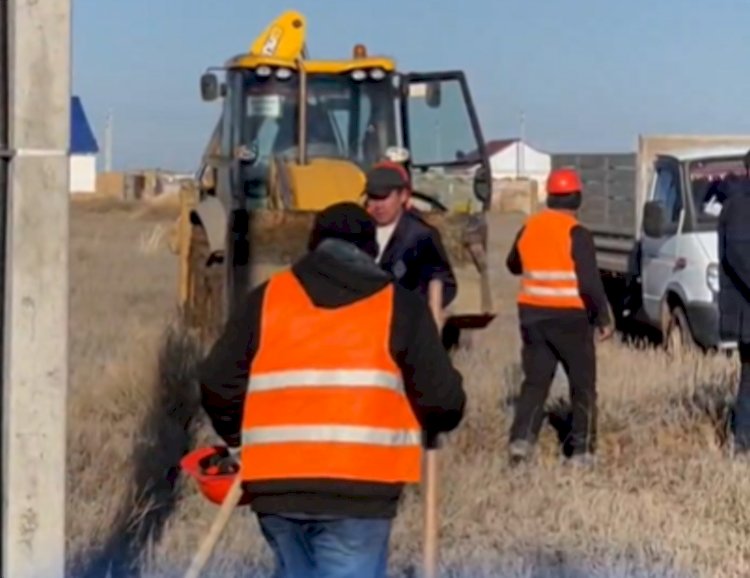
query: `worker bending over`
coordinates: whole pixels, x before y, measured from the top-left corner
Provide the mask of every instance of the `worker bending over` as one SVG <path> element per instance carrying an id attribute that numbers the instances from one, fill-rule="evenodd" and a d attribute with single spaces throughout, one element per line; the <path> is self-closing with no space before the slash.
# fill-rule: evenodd
<path id="1" fill-rule="evenodd" d="M 578 223 L 575 214 L 581 203 L 581 184 L 576 171 L 562 169 L 551 172 L 547 184 L 547 208 L 529 218 L 518 234 L 507 259 L 507 268 L 515 275 L 523 275 L 517 300 L 522 344 L 522 367 L 525 378 L 522 384 L 510 433 L 510 456 L 513 463 L 529 458 L 538 438 L 544 416 L 544 405 L 553 381 L 558 361 L 562 364 L 569 380 L 572 411 L 572 430 L 566 444 L 566 455 L 585 461 L 594 454 L 597 422 L 596 389 L 596 362 L 593 325 L 598 328 L 600 338 L 608 338 L 614 333 L 608 303 L 597 267 L 594 244 L 589 232 Z"/>
<path id="2" fill-rule="evenodd" d="M 455 429 L 463 417 L 465 398 L 461 377 L 443 348 L 425 301 L 396 284 L 373 260 L 377 254 L 376 225 L 364 208 L 350 202 L 329 207 L 317 216 L 306 256 L 251 292 L 243 309 L 231 318 L 201 369 L 202 403 L 216 431 L 239 456 L 242 479 L 262 531 L 276 557 L 278 577 L 334 576 L 344 578 L 385 578 L 389 537 L 404 483 L 420 483 L 423 433 L 429 437 Z"/>
<path id="3" fill-rule="evenodd" d="M 427 299 L 430 281 L 439 280 L 442 285 L 442 309 L 446 308 L 455 298 L 457 291 L 456 279 L 443 245 L 439 231 L 424 221 L 415 210 L 408 208 L 411 195 L 411 184 L 407 170 L 399 163 L 384 161 L 374 166 L 367 174 L 365 189 L 367 208 L 377 224 L 379 251 L 376 259 L 382 268 L 393 275 L 397 283 Z"/>

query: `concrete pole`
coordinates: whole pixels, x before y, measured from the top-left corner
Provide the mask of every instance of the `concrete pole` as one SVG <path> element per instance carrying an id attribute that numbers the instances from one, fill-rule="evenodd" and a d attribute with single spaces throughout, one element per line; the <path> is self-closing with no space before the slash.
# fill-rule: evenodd
<path id="1" fill-rule="evenodd" d="M 10 165 L 7 226 L 3 384 L 3 544 L 2 577 L 12 578 L 64 578 L 65 557 L 66 402 L 68 373 L 68 253 L 70 94 L 70 16 L 72 0 L 9 0 L 8 5 L 10 78 Z"/>

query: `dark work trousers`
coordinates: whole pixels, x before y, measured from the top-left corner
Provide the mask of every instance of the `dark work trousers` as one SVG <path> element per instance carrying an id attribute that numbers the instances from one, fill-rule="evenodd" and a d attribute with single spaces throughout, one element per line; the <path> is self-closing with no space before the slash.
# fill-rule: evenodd
<path id="1" fill-rule="evenodd" d="M 741 365 L 741 371 L 737 397 L 734 412 L 734 445 L 736 450 L 740 452 L 746 452 L 750 450 L 750 342 L 744 343 L 739 343 L 739 353 Z"/>
<path id="2" fill-rule="evenodd" d="M 556 319 L 543 319 L 521 326 L 522 346 L 522 368 L 525 376 L 516 405 L 515 415 L 510 434 L 510 441 L 523 440 L 536 443 L 545 416 L 544 408 L 555 374 L 558 362 L 562 364 L 569 382 L 572 417 L 571 429 L 565 444 L 566 456 L 595 451 L 597 417 L 596 396 L 596 355 L 594 341 L 594 330 L 586 318 L 574 317 L 561 317 Z"/>

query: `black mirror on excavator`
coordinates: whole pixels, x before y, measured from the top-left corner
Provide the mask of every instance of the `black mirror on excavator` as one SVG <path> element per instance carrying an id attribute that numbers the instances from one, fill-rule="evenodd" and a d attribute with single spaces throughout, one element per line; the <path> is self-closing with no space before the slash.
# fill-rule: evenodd
<path id="1" fill-rule="evenodd" d="M 483 164 L 476 170 L 473 181 L 473 192 L 477 198 L 483 201 L 490 198 L 492 191 L 492 182 L 491 175 L 488 175 Z"/>
<path id="2" fill-rule="evenodd" d="M 212 73 L 204 73 L 201 77 L 201 83 L 200 81 L 202 99 L 207 102 L 215 100 L 219 95 L 220 91 L 218 79 L 216 75 Z"/>
<path id="3" fill-rule="evenodd" d="M 438 81 L 428 81 L 426 88 L 426 93 L 425 97 L 426 103 L 429 108 L 439 108 L 441 103 L 441 83 L 438 79 Z"/>

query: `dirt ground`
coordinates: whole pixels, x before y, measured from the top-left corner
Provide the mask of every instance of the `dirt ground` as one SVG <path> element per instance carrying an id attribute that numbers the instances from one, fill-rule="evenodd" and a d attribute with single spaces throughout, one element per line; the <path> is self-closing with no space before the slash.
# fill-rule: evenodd
<path id="1" fill-rule="evenodd" d="M 736 383 L 737 362 L 722 356 L 691 356 L 671 360 L 655 348 L 638 348 L 614 341 L 599 347 L 600 463 L 592 471 L 578 471 L 560 463 L 556 430 L 546 424 L 538 463 L 515 470 L 506 466 L 507 434 L 514 396 L 520 381 L 518 335 L 512 298 L 515 284 L 508 278 L 496 288 L 504 309 L 489 330 L 456 356 L 469 396 L 468 416 L 441 453 L 441 563 L 445 576 L 529 578 L 614 577 L 724 578 L 750 576 L 750 510 L 744 505 L 750 492 L 750 467 L 730 462 L 725 455 L 722 420 Z M 195 349 L 176 324 L 177 260 L 167 249 L 165 232 L 171 221 L 167 211 L 144 213 L 132 208 L 75 203 L 72 210 L 71 355 L 68 540 L 70 573 L 78 576 L 126 575 L 126 569 L 148 578 L 179 576 L 185 569 L 216 512 L 174 468 L 186 448 L 216 439 L 201 419 L 189 421 L 196 408 Z M 270 576 L 271 560 L 251 513 L 243 510 L 233 517 L 205 576 Z M 393 577 L 413 576 L 419 569 L 422 517 L 419 488 L 408 491 L 394 530 L 390 568 Z M 553 418 L 564 411 L 566 381 L 556 382 L 549 405 Z M 508 221 L 508 239 L 512 238 L 517 221 Z"/>

